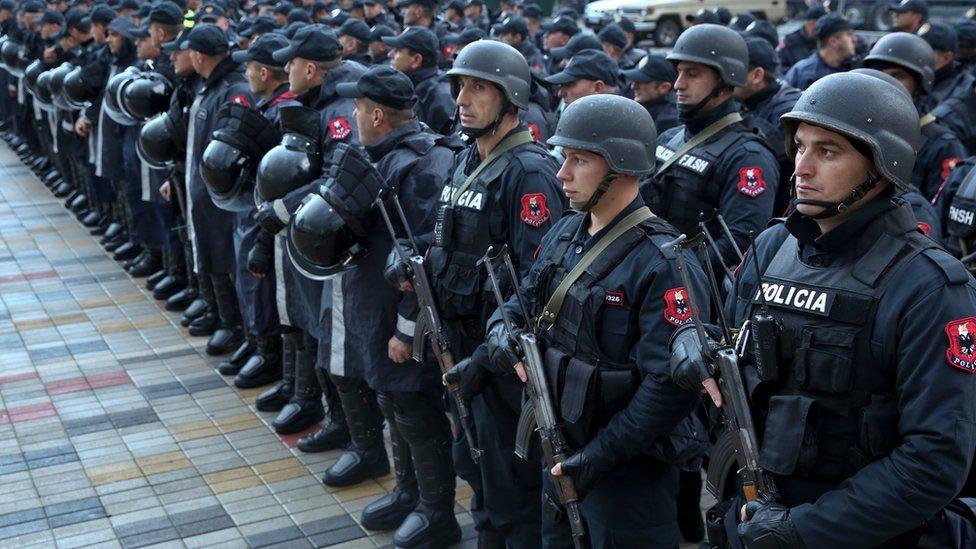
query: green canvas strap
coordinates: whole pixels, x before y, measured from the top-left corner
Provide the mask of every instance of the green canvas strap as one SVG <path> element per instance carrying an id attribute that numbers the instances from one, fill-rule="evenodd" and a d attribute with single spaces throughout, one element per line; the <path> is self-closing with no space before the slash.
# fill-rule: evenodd
<path id="1" fill-rule="evenodd" d="M 734 112 L 728 114 L 711 124 L 702 131 L 694 136 L 680 147 L 671 157 L 666 160 L 656 172 L 655 177 L 659 176 L 667 170 L 671 165 L 689 152 L 694 148 L 730 125 L 743 120 L 740 112 Z"/>
<path id="2" fill-rule="evenodd" d="M 451 205 L 456 206 L 458 201 L 463 193 L 470 187 L 480 173 L 502 155 L 515 147 L 534 141 L 530 131 L 526 130 L 511 135 L 506 138 L 493 149 L 486 158 L 482 160 L 475 170 L 467 177 L 461 186 L 451 197 Z"/>

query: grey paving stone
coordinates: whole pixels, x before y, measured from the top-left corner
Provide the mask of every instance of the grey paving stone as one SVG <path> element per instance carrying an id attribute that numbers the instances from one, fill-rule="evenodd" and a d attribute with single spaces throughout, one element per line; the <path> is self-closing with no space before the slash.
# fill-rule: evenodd
<path id="1" fill-rule="evenodd" d="M 309 541 L 316 547 L 325 547 L 360 538 L 365 537 L 366 533 L 357 525 L 326 532 L 309 537 Z"/>
<path id="2" fill-rule="evenodd" d="M 176 529 L 171 527 L 167 527 L 162 529 L 126 537 L 124 537 L 120 540 L 124 549 L 132 549 L 160 543 L 177 539 L 181 536 Z"/>
<path id="3" fill-rule="evenodd" d="M 186 538 L 234 527 L 235 525 L 233 520 L 225 514 L 225 515 L 205 520 L 183 524 L 176 526 L 181 538 Z"/>
<path id="4" fill-rule="evenodd" d="M 188 393 L 182 384 L 174 381 L 166 383 L 151 385 L 139 388 L 143 395 L 148 400 L 152 400 L 185 394 Z"/>
<path id="5" fill-rule="evenodd" d="M 347 514 L 340 515 L 298 525 L 307 536 L 309 536 L 356 525 L 355 520 Z"/>
<path id="6" fill-rule="evenodd" d="M 14 524 L 0 528 L 0 540 L 11 538 L 27 534 L 43 531 L 48 529 L 48 524 L 46 519 L 42 519 Z"/>
<path id="7" fill-rule="evenodd" d="M 106 517 L 107 516 L 103 508 L 99 506 L 100 507 L 81 510 L 52 517 L 49 518 L 50 527 L 53 528 L 75 524 Z"/>
<path id="8" fill-rule="evenodd" d="M 56 516 L 56 515 L 94 508 L 101 508 L 102 505 L 98 497 L 91 497 L 57 504 L 47 505 L 44 509 L 48 517 Z"/>
<path id="9" fill-rule="evenodd" d="M 36 507 L 22 511 L 0 515 L 0 527 L 4 527 L 37 520 L 45 518 L 44 508 Z"/>
<path id="10" fill-rule="evenodd" d="M 289 527 L 261 533 L 247 537 L 246 540 L 251 547 L 262 547 L 299 538 L 304 538 L 303 532 L 297 527 Z"/>
<path id="11" fill-rule="evenodd" d="M 169 515 L 171 521 L 177 526 L 185 524 L 227 516 L 227 512 L 221 506 L 217 505 L 199 509 L 177 513 L 173 513 Z"/>
<path id="12" fill-rule="evenodd" d="M 302 549 L 314 547 L 311 542 L 304 538 L 300 538 L 296 539 L 290 540 L 284 542 L 276 543 L 265 547 L 276 549 Z"/>
<path id="13" fill-rule="evenodd" d="M 137 521 L 113 527 L 120 538 L 130 537 L 139 534 L 166 528 L 170 528 L 172 526 L 168 518 L 164 516 L 145 520 Z"/>

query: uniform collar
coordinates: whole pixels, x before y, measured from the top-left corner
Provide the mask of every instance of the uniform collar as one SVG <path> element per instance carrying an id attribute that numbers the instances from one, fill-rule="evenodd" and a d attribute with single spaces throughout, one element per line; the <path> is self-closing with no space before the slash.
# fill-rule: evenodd
<path id="1" fill-rule="evenodd" d="M 913 222 L 909 228 L 904 219 L 904 212 L 899 211 L 904 207 L 908 207 L 908 213 L 912 216 L 910 206 L 900 200 L 894 201 L 894 189 L 887 189 L 856 211 L 840 225 L 826 234 L 822 234 L 816 222 L 794 210 L 786 219 L 785 226 L 790 233 L 797 238 L 801 248 L 801 257 L 823 253 L 831 255 L 844 255 L 850 253 L 858 255 L 872 245 L 882 232 L 906 232 L 915 227 Z M 889 218 L 887 223 L 881 221 Z"/>
<path id="2" fill-rule="evenodd" d="M 209 88 L 214 84 L 222 80 L 229 74 L 240 68 L 239 64 L 233 61 L 232 56 L 227 55 L 220 61 L 208 78 L 204 82 L 204 87 Z"/>
<path id="3" fill-rule="evenodd" d="M 582 224 L 581 223 L 573 237 L 573 241 L 576 246 L 577 253 L 587 250 L 594 245 L 608 232 L 625 218 L 629 214 L 644 206 L 644 203 L 640 194 L 638 193 L 634 200 L 630 203 L 606 226 L 592 236 L 588 234 L 587 229 L 590 223 L 591 217 L 589 213 L 586 213 Z"/>
<path id="4" fill-rule="evenodd" d="M 689 136 L 699 133 L 711 124 L 730 113 L 740 111 L 740 104 L 732 98 L 713 109 L 696 115 L 691 119 L 685 122 L 686 132 Z"/>
<path id="5" fill-rule="evenodd" d="M 388 152 L 392 150 L 401 142 L 404 137 L 420 132 L 421 128 L 419 121 L 414 119 L 396 128 L 381 140 L 378 142 L 365 147 L 371 159 L 374 163 L 380 161 Z"/>
<path id="6" fill-rule="evenodd" d="M 426 80 L 435 76 L 438 72 L 438 67 L 434 65 L 427 67 L 422 67 L 406 73 L 411 80 L 415 87 Z"/>
<path id="7" fill-rule="evenodd" d="M 937 84 L 943 81 L 954 78 L 959 74 L 961 67 L 960 63 L 954 60 L 944 67 L 936 71 L 935 72 L 935 83 Z"/>
<path id="8" fill-rule="evenodd" d="M 759 104 L 775 95 L 782 88 L 782 84 L 777 80 L 774 81 L 761 90 L 749 97 L 743 100 L 743 104 L 750 110 L 755 110 Z"/>

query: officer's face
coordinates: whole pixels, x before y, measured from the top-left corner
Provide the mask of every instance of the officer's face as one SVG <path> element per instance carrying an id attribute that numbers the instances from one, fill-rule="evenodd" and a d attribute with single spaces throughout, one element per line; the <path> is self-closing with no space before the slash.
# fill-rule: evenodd
<path id="1" fill-rule="evenodd" d="M 105 25 L 101 24 L 92 23 L 92 36 L 96 42 L 100 44 L 104 44 L 107 40 L 107 30 Z"/>
<path id="2" fill-rule="evenodd" d="M 604 158 L 600 155 L 590 152 L 577 149 L 564 148 L 565 159 L 556 177 L 562 182 L 564 195 L 572 202 L 585 203 L 593 195 L 603 178 L 609 172 L 609 167 Z"/>
<path id="3" fill-rule="evenodd" d="M 61 29 L 60 25 L 52 23 L 46 23 L 41 25 L 40 32 L 42 38 L 47 39 L 59 33 Z"/>
<path id="4" fill-rule="evenodd" d="M 714 70 L 704 65 L 688 62 L 680 62 L 677 66 L 678 76 L 673 87 L 677 93 L 677 100 L 678 104 L 695 105 L 708 96 L 721 81 L 719 74 Z"/>
<path id="5" fill-rule="evenodd" d="M 116 54 L 122 49 L 124 39 L 121 35 L 113 31 L 108 34 L 108 42 L 111 53 Z"/>
<path id="6" fill-rule="evenodd" d="M 366 17 L 371 19 L 377 17 L 382 14 L 383 8 L 381 4 L 377 3 L 378 4 L 366 4 L 364 7 L 364 13 Z"/>
<path id="7" fill-rule="evenodd" d="M 847 29 L 849 30 L 840 31 L 831 36 L 829 39 L 833 46 L 839 52 L 846 58 L 852 57 L 855 53 L 855 38 L 853 30 Z"/>
<path id="8" fill-rule="evenodd" d="M 635 83 L 633 87 L 635 99 L 638 103 L 649 103 L 657 100 L 666 95 L 671 90 L 671 82 L 653 81 L 651 82 L 645 82 Z"/>
<path id="9" fill-rule="evenodd" d="M 481 13 L 481 7 L 476 5 L 466 6 L 464 10 L 466 17 L 471 21 L 476 21 L 480 17 Z"/>
<path id="10" fill-rule="evenodd" d="M 339 35 L 339 41 L 342 48 L 341 56 L 345 58 L 358 52 L 358 40 L 348 35 Z"/>
<path id="11" fill-rule="evenodd" d="M 357 130 L 360 142 L 364 145 L 370 145 L 378 141 L 382 138 L 381 132 L 376 128 L 377 123 L 382 112 L 374 103 L 364 98 L 356 98 L 355 103 L 354 115 L 357 125 Z"/>
<path id="12" fill-rule="evenodd" d="M 288 62 L 285 68 L 288 74 L 290 90 L 297 95 L 301 95 L 310 89 L 310 85 L 315 73 L 315 64 L 301 58 L 296 58 Z"/>
<path id="13" fill-rule="evenodd" d="M 194 72 L 193 66 L 190 57 L 189 50 L 176 50 L 170 54 L 170 60 L 173 65 L 175 74 L 179 76 L 188 76 Z"/>
<path id="14" fill-rule="evenodd" d="M 507 32 L 499 34 L 502 41 L 514 47 L 521 43 L 521 35 L 517 33 Z"/>
<path id="15" fill-rule="evenodd" d="M 391 48 L 381 41 L 372 41 L 369 46 L 370 53 L 374 59 L 383 59 L 384 57 L 388 57 Z"/>
<path id="16" fill-rule="evenodd" d="M 892 17 L 893 30 L 914 33 L 921 23 L 921 14 L 915 13 L 910 11 L 901 13 L 893 12 Z"/>
<path id="17" fill-rule="evenodd" d="M 567 106 L 577 99 L 599 93 L 597 82 L 586 79 L 581 79 L 571 83 L 561 85 L 558 94 Z"/>
<path id="18" fill-rule="evenodd" d="M 794 137 L 796 149 L 795 161 L 795 190 L 797 198 L 817 200 L 834 203 L 842 201 L 859 185 L 867 178 L 868 171 L 872 168 L 871 161 L 856 150 L 848 139 L 837 133 L 801 122 Z M 803 215 L 815 215 L 821 212 L 824 207 L 804 204 L 797 204 L 797 210 Z M 859 204 L 866 202 L 885 186 L 877 186 L 866 198 L 861 200 Z"/>
<path id="19" fill-rule="evenodd" d="M 502 93 L 499 88 L 484 80 L 463 76 L 459 78 L 458 94 L 456 101 L 459 111 L 460 120 L 462 125 L 471 128 L 484 128 L 490 125 L 496 118 L 500 111 L 503 99 Z"/>
<path id="20" fill-rule="evenodd" d="M 137 56 L 141 59 L 155 59 L 159 54 L 159 49 L 153 45 L 153 41 L 151 37 L 145 37 L 137 39 Z"/>
<path id="21" fill-rule="evenodd" d="M 266 85 L 265 79 L 266 71 L 262 70 L 263 66 L 259 63 L 255 61 L 249 61 L 246 66 L 246 76 L 248 80 L 249 86 L 252 92 L 258 95 L 262 95 L 265 91 Z"/>
<path id="22" fill-rule="evenodd" d="M 403 8 L 402 13 L 405 27 L 406 26 L 416 25 L 423 17 L 423 10 L 421 6 L 417 4 L 412 4 Z"/>
<path id="23" fill-rule="evenodd" d="M 551 51 L 553 48 L 565 46 L 568 42 L 570 38 L 567 34 L 558 31 L 544 33 L 544 47 L 547 51 Z"/>
<path id="24" fill-rule="evenodd" d="M 912 73 L 900 67 L 891 67 L 883 69 L 882 71 L 890 75 L 900 82 L 906 89 L 910 95 L 914 95 L 918 90 L 918 85 Z"/>
<path id="25" fill-rule="evenodd" d="M 406 73 L 415 70 L 419 67 L 422 62 L 422 56 L 407 48 L 394 48 L 388 54 L 393 68 Z"/>

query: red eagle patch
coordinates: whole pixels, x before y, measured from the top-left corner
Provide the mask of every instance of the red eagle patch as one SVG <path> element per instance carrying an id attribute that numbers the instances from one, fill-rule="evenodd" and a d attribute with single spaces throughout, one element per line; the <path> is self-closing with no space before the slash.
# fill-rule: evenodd
<path id="1" fill-rule="evenodd" d="M 678 287 L 667 290 L 664 294 L 663 298 L 665 303 L 664 316 L 665 320 L 674 327 L 678 327 L 683 325 L 690 321 L 692 317 L 692 310 L 687 296 L 687 292 L 684 287 Z"/>
<path id="2" fill-rule="evenodd" d="M 766 183 L 763 178 L 762 168 L 758 167 L 746 167 L 739 170 L 740 179 L 737 185 L 738 191 L 742 194 L 750 198 L 755 198 L 762 194 L 766 189 Z"/>
<path id="3" fill-rule="evenodd" d="M 351 134 L 352 128 L 346 117 L 339 117 L 328 121 L 328 135 L 331 140 L 344 140 Z"/>
<path id="4" fill-rule="evenodd" d="M 251 104 L 249 100 L 246 95 L 241 94 L 234 97 L 230 100 L 230 103 L 244 106 L 250 108 Z"/>
<path id="5" fill-rule="evenodd" d="M 951 170 L 962 160 L 958 157 L 949 157 L 944 159 L 943 160 L 941 166 L 941 181 L 945 182 L 950 174 Z"/>
<path id="6" fill-rule="evenodd" d="M 949 346 L 946 352 L 946 357 L 950 365 L 972 374 L 976 372 L 976 318 L 969 317 L 949 322 L 944 328 L 949 341 Z"/>
<path id="7" fill-rule="evenodd" d="M 522 196 L 521 201 L 522 207 L 520 215 L 520 219 L 526 224 L 537 229 L 550 219 L 550 213 L 546 203 L 546 195 L 539 193 L 530 193 Z"/>
<path id="8" fill-rule="evenodd" d="M 542 138 L 541 133 L 537 124 L 533 123 L 529 123 L 528 128 L 533 138 L 536 142 L 540 142 Z"/>
<path id="9" fill-rule="evenodd" d="M 931 234 L 931 226 L 927 223 L 921 221 L 917 221 L 917 226 L 920 231 L 924 234 L 927 235 Z"/>

